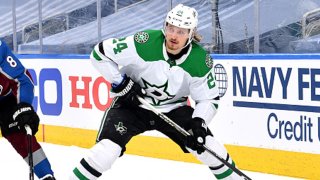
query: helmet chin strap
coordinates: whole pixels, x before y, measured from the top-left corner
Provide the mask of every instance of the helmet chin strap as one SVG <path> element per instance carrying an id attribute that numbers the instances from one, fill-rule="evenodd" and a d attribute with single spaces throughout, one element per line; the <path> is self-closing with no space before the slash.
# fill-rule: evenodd
<path id="1" fill-rule="evenodd" d="M 184 48 L 192 42 L 193 38 L 194 29 L 190 29 L 189 36 L 188 40 L 186 44 L 182 49 Z"/>

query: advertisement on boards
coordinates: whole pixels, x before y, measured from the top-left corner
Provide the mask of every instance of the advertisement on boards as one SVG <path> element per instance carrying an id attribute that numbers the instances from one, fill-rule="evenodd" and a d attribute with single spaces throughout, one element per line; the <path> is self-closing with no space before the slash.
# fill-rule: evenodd
<path id="1" fill-rule="evenodd" d="M 213 131 L 224 143 L 262 148 L 266 148 L 320 154 L 320 65 L 319 60 L 311 59 L 291 59 L 289 55 L 280 59 L 269 56 L 261 58 L 257 57 L 243 58 L 234 58 L 230 57 L 221 59 L 217 58 L 214 61 L 215 65 L 216 77 L 220 85 L 220 95 L 222 96 L 218 113 L 211 125 Z"/>
<path id="2" fill-rule="evenodd" d="M 264 56 L 264 58 L 252 56 L 248 58 L 241 56 L 228 57 L 218 56 L 213 58 L 216 78 L 219 85 L 221 100 L 217 114 L 209 126 L 215 136 L 225 144 L 238 145 L 252 147 L 273 149 L 320 154 L 320 66 L 319 59 L 302 56 L 298 58 L 289 56 L 282 57 Z M 94 130 L 98 130 L 105 110 L 110 104 L 112 100 L 109 95 L 110 85 L 93 67 L 87 56 L 68 57 L 60 58 L 20 58 L 30 71 L 35 82 L 35 98 L 33 104 L 44 124 Z"/>
<path id="3" fill-rule="evenodd" d="M 109 96 L 110 84 L 96 71 L 87 57 L 73 59 L 69 57 L 63 59 L 59 58 L 53 59 L 47 59 L 43 58 L 22 59 L 23 63 L 29 70 L 33 78 L 35 85 L 35 96 L 33 104 L 38 113 L 42 118 L 42 123 L 52 125 L 96 130 L 98 129 L 105 109 L 110 106 L 112 100 Z"/>

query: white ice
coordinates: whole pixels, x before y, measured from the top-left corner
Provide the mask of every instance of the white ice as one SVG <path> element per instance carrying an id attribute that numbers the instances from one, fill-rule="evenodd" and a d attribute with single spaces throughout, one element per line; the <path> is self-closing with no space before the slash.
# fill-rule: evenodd
<path id="1" fill-rule="evenodd" d="M 206 166 L 197 164 L 173 161 L 125 154 L 125 155 L 117 160 L 110 170 L 104 173 L 100 179 L 103 180 L 167 180 L 211 180 L 215 179 L 211 174 Z M 67 180 L 69 175 L 75 166 L 88 150 L 89 149 L 81 148 L 74 146 L 65 146 L 47 143 L 40 143 L 49 159 L 53 168 L 57 180 Z M 4 138 L 0 138 L 0 180 L 29 180 L 29 170 L 28 166 Z M 293 178 L 260 173 L 248 171 L 242 171 L 253 180 L 297 180 L 297 178 Z"/>

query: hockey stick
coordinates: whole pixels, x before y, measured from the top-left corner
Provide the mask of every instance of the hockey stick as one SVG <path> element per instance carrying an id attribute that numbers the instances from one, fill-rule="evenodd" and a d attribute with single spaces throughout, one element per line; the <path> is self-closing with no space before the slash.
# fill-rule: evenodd
<path id="1" fill-rule="evenodd" d="M 147 101 L 140 97 L 138 97 L 139 101 L 144 105 L 146 106 L 157 115 L 175 129 L 185 136 L 190 136 L 191 134 L 177 124 L 172 120 L 162 113 L 160 112 L 155 108 L 147 102 Z M 205 145 L 203 145 L 203 148 L 209 153 L 215 157 L 225 165 L 231 169 L 237 174 L 242 177 L 246 180 L 251 180 L 251 178 L 250 178 L 238 169 L 237 168 L 233 166 L 223 158 L 221 157 L 216 153 Z"/>
<path id="2" fill-rule="evenodd" d="M 28 126 L 30 125 L 25 125 L 26 133 L 27 133 L 28 149 L 28 154 L 29 168 L 30 172 L 29 170 L 29 178 L 30 180 L 34 180 L 34 176 L 33 163 L 32 145 L 32 131 L 30 127 Z"/>

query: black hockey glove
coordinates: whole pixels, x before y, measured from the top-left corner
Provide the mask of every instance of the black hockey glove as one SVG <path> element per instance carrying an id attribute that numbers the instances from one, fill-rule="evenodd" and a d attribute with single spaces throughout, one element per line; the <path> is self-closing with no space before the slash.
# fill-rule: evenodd
<path id="1" fill-rule="evenodd" d="M 23 103 L 23 102 L 18 104 L 15 111 L 13 115 L 13 119 L 15 124 L 13 124 L 13 126 L 18 126 L 20 130 L 25 130 L 25 125 L 29 125 L 32 131 L 33 136 L 34 135 L 36 134 L 38 130 L 39 122 L 40 121 L 38 116 L 31 105 L 27 103 Z M 10 126 L 10 125 L 12 126 L 12 124 L 8 125 Z M 8 127 L 10 128 L 12 127 Z"/>
<path id="2" fill-rule="evenodd" d="M 207 134 L 207 126 L 205 122 L 202 118 L 196 117 L 191 120 L 187 126 L 187 131 L 192 135 L 188 136 L 187 136 L 186 140 L 185 145 L 193 150 L 197 151 L 198 154 L 200 154 L 204 152 L 205 150 L 203 146 L 205 143 L 205 138 Z"/>
<path id="3" fill-rule="evenodd" d="M 142 103 L 138 100 L 137 96 L 143 97 L 144 95 L 143 91 L 140 85 L 136 83 L 129 77 L 128 77 L 125 75 L 121 83 L 117 85 L 113 84 L 112 83 L 112 87 L 111 91 L 113 92 L 119 97 L 121 102 L 128 106 L 135 107 L 139 106 Z"/>

